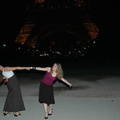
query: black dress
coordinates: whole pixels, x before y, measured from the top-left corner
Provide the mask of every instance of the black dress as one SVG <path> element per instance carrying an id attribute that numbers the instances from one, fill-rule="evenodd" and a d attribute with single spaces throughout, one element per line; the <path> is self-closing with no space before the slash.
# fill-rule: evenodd
<path id="1" fill-rule="evenodd" d="M 14 112 L 22 111 L 25 110 L 24 102 L 23 101 L 21 91 L 19 84 L 17 80 L 17 78 L 15 75 L 10 78 L 8 80 L 7 84 L 8 92 L 5 103 L 3 111 Z"/>
<path id="2" fill-rule="evenodd" d="M 45 103 L 49 105 L 50 104 L 55 104 L 54 93 L 53 85 L 48 85 L 42 82 L 41 83 L 39 89 L 39 102 L 41 103 Z"/>

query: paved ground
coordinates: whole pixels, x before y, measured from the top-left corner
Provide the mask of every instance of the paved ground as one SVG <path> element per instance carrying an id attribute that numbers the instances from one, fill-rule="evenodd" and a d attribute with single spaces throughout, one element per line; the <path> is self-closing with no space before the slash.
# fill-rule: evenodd
<path id="1" fill-rule="evenodd" d="M 71 77 L 67 76 L 66 79 L 70 81 L 73 85 L 73 89 L 71 90 L 65 85 L 61 83 L 57 82 L 54 85 L 54 90 L 56 103 L 54 106 L 53 115 L 49 117 L 49 119 L 47 120 L 119 120 L 120 118 L 120 76 L 83 76 Z M 22 92 L 24 101 L 25 102 L 26 110 L 22 112 L 22 116 L 17 118 L 14 117 L 13 114 L 4 117 L 2 114 L 2 111 L 5 99 L 7 92 L 6 85 L 0 86 L 0 120 L 16 120 L 14 119 L 21 120 L 44 120 L 44 114 L 42 105 L 38 103 L 38 92 L 40 79 L 41 79 L 43 75 L 38 75 L 38 73 L 28 74 L 18 73 L 20 74 L 17 74 L 19 82 L 20 82 Z"/>

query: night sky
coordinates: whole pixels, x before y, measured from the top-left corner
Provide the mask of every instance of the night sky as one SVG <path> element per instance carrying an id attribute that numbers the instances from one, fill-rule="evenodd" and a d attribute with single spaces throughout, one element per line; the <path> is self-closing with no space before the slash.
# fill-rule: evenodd
<path id="1" fill-rule="evenodd" d="M 94 21 L 99 29 L 100 32 L 98 37 L 96 40 L 96 44 L 90 51 L 91 52 L 90 55 L 95 54 L 93 55 L 99 54 L 105 56 L 117 57 L 117 60 L 119 55 L 120 57 L 119 48 L 119 39 L 120 41 L 119 32 L 119 24 L 120 18 L 119 9 L 119 4 L 115 1 L 96 0 L 92 0 L 92 4 L 91 15 Z M 1 37 L 0 42 L 3 43 L 10 43 L 14 42 L 15 38 L 18 34 L 22 26 L 23 25 L 24 25 L 26 18 L 26 10 L 27 6 L 31 4 L 33 0 L 18 0 L 16 1 L 5 1 L 1 3 L 2 8 L 0 8 L 1 10 Z M 87 51 L 88 55 L 89 53 L 89 51 Z"/>

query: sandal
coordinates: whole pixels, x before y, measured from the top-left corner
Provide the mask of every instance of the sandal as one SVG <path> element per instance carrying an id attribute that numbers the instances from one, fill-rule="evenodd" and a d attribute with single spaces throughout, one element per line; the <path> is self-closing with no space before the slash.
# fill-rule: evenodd
<path id="1" fill-rule="evenodd" d="M 14 115 L 16 117 L 21 116 L 21 113 L 17 112 L 15 112 Z"/>
<path id="2" fill-rule="evenodd" d="M 3 112 L 3 115 L 6 116 L 10 114 L 9 112 Z"/>

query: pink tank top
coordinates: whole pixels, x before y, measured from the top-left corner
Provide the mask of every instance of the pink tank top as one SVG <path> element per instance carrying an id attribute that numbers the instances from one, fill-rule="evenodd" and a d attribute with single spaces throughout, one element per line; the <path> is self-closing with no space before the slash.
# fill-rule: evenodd
<path id="1" fill-rule="evenodd" d="M 56 77 L 53 77 L 50 72 L 46 72 L 46 73 L 43 79 L 42 78 L 42 82 L 48 85 L 53 85 L 53 84 L 56 79 Z"/>

